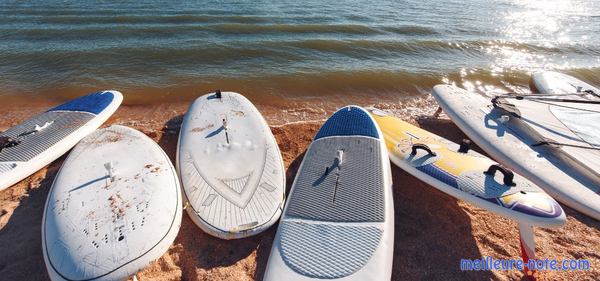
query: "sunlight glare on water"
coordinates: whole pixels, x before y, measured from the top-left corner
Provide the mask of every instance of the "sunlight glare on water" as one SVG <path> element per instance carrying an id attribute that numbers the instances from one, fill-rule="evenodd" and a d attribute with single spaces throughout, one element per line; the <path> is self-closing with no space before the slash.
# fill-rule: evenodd
<path id="1" fill-rule="evenodd" d="M 589 68 L 596 68 L 600 66 L 598 56 L 585 57 L 574 59 L 568 57 L 568 50 L 585 49 L 593 54 L 599 52 L 590 47 L 598 44 L 590 41 L 590 32 L 597 32 L 587 21 L 581 20 L 587 17 L 598 17 L 592 11 L 599 11 L 590 6 L 598 6 L 595 2 L 572 0 L 552 0 L 542 1 L 530 0 L 526 1 L 517 0 L 507 3 L 513 8 L 503 11 L 496 30 L 500 35 L 500 39 L 488 41 L 483 48 L 486 54 L 494 58 L 489 67 L 490 75 L 503 81 L 501 85 L 487 84 L 469 77 L 469 74 L 487 72 L 477 67 L 467 71 L 461 71 L 461 86 L 468 90 L 491 94 L 503 93 L 507 89 L 514 92 L 526 92 L 530 90 L 524 85 L 517 85 L 505 82 L 506 77 L 519 73 L 529 74 L 535 71 L 544 70 L 567 70 L 580 67 L 584 65 Z"/>

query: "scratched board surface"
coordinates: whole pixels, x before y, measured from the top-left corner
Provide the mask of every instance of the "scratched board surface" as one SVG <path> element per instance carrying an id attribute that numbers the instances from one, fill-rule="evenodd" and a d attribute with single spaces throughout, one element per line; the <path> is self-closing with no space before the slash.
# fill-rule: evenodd
<path id="1" fill-rule="evenodd" d="M 76 280 L 96 278 L 123 279 L 135 273 L 151 261 L 161 256 L 171 244 L 179 229 L 181 221 L 181 199 L 177 175 L 169 159 L 156 143 L 138 131 L 122 126 L 113 126 L 95 132 L 84 139 L 75 147 L 66 160 L 55 180 L 46 203 L 43 222 L 43 245 L 45 261 L 50 277 L 55 280 L 69 279 Z M 121 156 L 126 153 L 131 156 L 125 158 Z"/>
<path id="2" fill-rule="evenodd" d="M 188 213 L 196 224 L 211 235 L 228 239 L 248 236 L 261 232 L 278 220 L 283 207 L 285 187 L 285 174 L 282 157 L 277 144 L 266 122 L 251 102 L 240 94 L 229 92 L 222 92 L 220 97 L 215 94 L 204 95 L 193 103 L 185 116 L 181 131 L 178 155 L 178 164 L 185 195 L 189 203 Z"/>

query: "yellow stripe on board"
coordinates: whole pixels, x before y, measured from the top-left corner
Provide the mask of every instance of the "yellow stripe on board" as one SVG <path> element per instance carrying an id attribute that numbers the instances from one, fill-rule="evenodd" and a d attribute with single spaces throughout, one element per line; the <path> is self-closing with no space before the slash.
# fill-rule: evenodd
<path id="1" fill-rule="evenodd" d="M 441 159 L 435 162 L 436 166 L 453 175 L 457 176 L 465 172 L 472 171 L 485 171 L 488 167 L 494 163 L 488 158 L 474 156 L 456 152 L 448 147 L 448 141 L 441 137 L 392 116 L 381 116 L 376 114 L 372 114 L 382 131 L 390 154 L 392 154 L 404 160 L 410 154 L 411 150 L 412 144 L 417 143 L 425 144 L 441 156 Z"/>

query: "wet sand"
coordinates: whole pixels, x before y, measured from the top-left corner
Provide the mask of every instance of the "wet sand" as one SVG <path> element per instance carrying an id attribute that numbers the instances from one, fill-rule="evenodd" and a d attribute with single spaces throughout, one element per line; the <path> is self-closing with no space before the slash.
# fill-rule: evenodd
<path id="1" fill-rule="evenodd" d="M 420 181 L 392 165 L 394 187 L 395 229 L 394 259 L 392 280 L 521 280 L 524 274 L 517 271 L 486 271 L 460 272 L 459 263 L 462 258 L 476 259 L 487 255 L 499 259 L 520 258 L 517 224 L 513 222 L 451 197 Z M 276 227 L 254 237 L 230 241 L 220 240 L 204 233 L 184 214 L 181 229 L 174 243 L 166 254 L 137 275 L 140 280 L 261 280 L 266 266 Z M 41 238 L 41 222 L 45 200 L 55 175 L 65 156 L 12 187 L 0 192 L 0 280 L 48 280 L 42 255 Z M 600 275 L 600 223 L 564 206 L 567 213 L 567 225 L 558 229 L 536 229 L 537 254 L 538 258 L 571 259 L 590 259 L 591 271 L 543 272 L 544 280 L 598 280 Z M 334 106 L 316 108 L 292 104 L 282 109 L 267 105 L 257 106 L 265 115 L 278 141 L 287 170 L 287 184 L 289 189 L 305 151 L 324 118 L 333 112 Z M 106 124 L 122 124 L 138 129 L 157 141 L 174 161 L 179 127 L 188 103 L 177 103 L 147 106 L 123 105 Z M 425 117 L 436 109 L 430 97 L 391 104 L 371 104 L 390 111 L 424 128 L 454 141 L 465 138 L 461 131 L 446 118 L 434 119 Z M 0 132 L 47 108 L 42 105 L 22 109 L 8 108 L 3 110 L 0 126 Z M 299 122 L 304 119 L 314 122 Z"/>

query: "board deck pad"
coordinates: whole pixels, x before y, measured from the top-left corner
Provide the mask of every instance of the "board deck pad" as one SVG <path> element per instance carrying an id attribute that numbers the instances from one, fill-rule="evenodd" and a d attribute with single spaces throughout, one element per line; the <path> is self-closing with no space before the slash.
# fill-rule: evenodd
<path id="1" fill-rule="evenodd" d="M 0 153 L 0 162 L 23 162 L 28 161 L 45 151 L 95 117 L 93 113 L 83 112 L 50 111 L 34 117 L 0 134 L 0 135 L 22 140 L 20 144 L 13 147 L 4 148 Z M 47 125 L 52 126 L 52 130 L 41 130 L 37 132 L 34 131 L 35 127 L 41 125 Z"/>
<path id="2" fill-rule="evenodd" d="M 0 163 L 0 175 L 11 170 L 15 168 L 17 164 L 13 163 Z"/>
<path id="3" fill-rule="evenodd" d="M 293 270 L 305 276 L 323 279 L 331 279 L 345 277 L 355 272 L 365 265 L 380 244 L 383 229 L 372 226 L 363 227 L 353 226 L 336 226 L 325 224 L 306 224 L 294 221 L 283 221 L 281 227 L 281 238 L 279 246 L 284 260 Z"/>
<path id="4" fill-rule="evenodd" d="M 391 275 L 391 253 L 393 246 L 393 219 L 391 191 L 391 174 L 386 152 L 379 129 L 372 119 L 364 109 L 354 106 L 349 106 L 339 110 L 326 121 L 317 134 L 305 155 L 295 180 L 274 242 L 264 280 L 306 280 L 310 279 L 381 280 L 389 279 Z"/>
<path id="5" fill-rule="evenodd" d="M 0 149 L 0 190 L 4 189 L 21 180 L 51 162 L 65 153 L 81 139 L 97 128 L 115 112 L 122 100 L 122 94 L 116 91 L 102 91 L 80 97 L 46 111 L 0 133 L 0 136 L 8 137 L 19 142 L 17 145 Z"/>
<path id="6" fill-rule="evenodd" d="M 545 146 L 531 146 L 532 139 L 516 130 L 518 122 L 514 122 L 515 117 L 503 110 L 496 108 L 492 105 L 491 99 L 450 85 L 436 85 L 433 91 L 434 96 L 444 111 L 460 129 L 496 160 L 531 181 L 557 200 L 583 213 L 600 220 L 600 197 L 597 185 L 585 178 L 575 176 L 574 167 L 558 167 L 554 164 L 560 160 Z"/>
<path id="7" fill-rule="evenodd" d="M 356 222 L 384 222 L 384 183 L 382 178 L 383 168 L 380 159 L 380 144 L 378 139 L 350 136 L 342 138 L 324 138 L 315 142 L 305 156 L 309 161 L 297 178 L 294 191 L 296 195 L 289 200 L 286 215 L 292 217 L 325 221 Z M 339 150 L 344 150 L 342 169 L 334 172 L 336 155 Z M 326 174 L 325 167 L 333 167 L 331 172 Z"/>
<path id="8" fill-rule="evenodd" d="M 285 195 L 285 174 L 282 158 L 277 144 L 266 122 L 252 103 L 240 94 L 229 92 L 222 92 L 218 98 L 216 94 L 203 95 L 193 103 L 185 116 L 180 135 L 177 161 L 186 197 L 189 204 L 188 213 L 194 222 L 206 232 L 220 238 L 231 239 L 244 237 L 260 233 L 276 222 L 282 212 Z"/>
<path id="9" fill-rule="evenodd" d="M 383 132 L 392 162 L 409 173 L 429 183 L 433 186 L 448 194 L 505 217 L 514 219 L 519 222 L 537 226 L 558 226 L 564 224 L 565 218 L 564 212 L 558 203 L 540 188 L 518 174 L 514 174 L 514 187 L 504 184 L 502 174 L 489 175 L 485 173 L 489 167 L 498 163 L 470 149 L 465 153 L 458 152 L 459 145 L 377 109 L 368 109 Z M 412 147 L 416 144 L 426 145 L 435 155 L 420 149 L 413 156 Z"/>
<path id="10" fill-rule="evenodd" d="M 95 279 L 118 280 L 127 278 L 163 254 L 173 241 L 180 227 L 182 208 L 177 174 L 168 157 L 157 144 L 140 132 L 123 126 L 113 126 L 96 131 L 82 140 L 71 152 L 57 175 L 47 199 L 42 227 L 44 256 L 50 277 L 54 280 L 91 280 Z"/>

